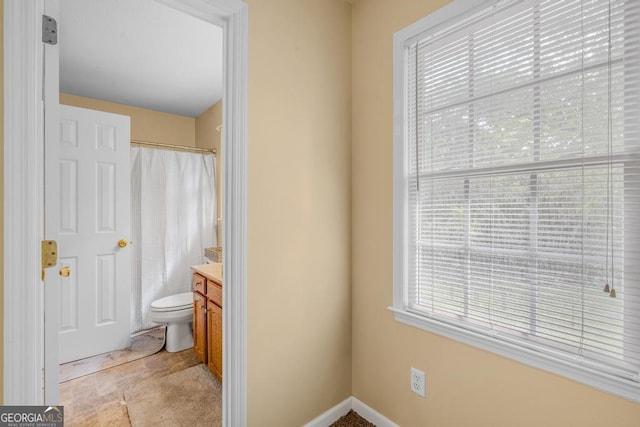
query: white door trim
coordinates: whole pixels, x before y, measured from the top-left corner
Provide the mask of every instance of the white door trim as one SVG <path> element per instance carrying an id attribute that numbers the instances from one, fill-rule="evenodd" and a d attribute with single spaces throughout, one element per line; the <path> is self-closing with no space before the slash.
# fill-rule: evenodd
<path id="1" fill-rule="evenodd" d="M 44 302 L 39 263 L 43 218 L 43 154 L 42 67 L 41 18 L 44 8 L 43 0 L 4 0 L 4 99 L 5 103 L 4 170 L 4 325 L 4 404 L 43 404 L 44 332 Z M 223 425 L 244 427 L 246 423 L 246 231 L 247 205 L 246 201 L 247 111 L 248 6 L 240 0 L 158 0 L 179 10 L 223 26 L 224 34 L 225 79 L 223 100 L 224 110 L 224 132 L 222 146 L 224 161 L 223 193 L 224 207 L 224 260 L 225 284 L 223 288 L 225 305 L 223 324 L 225 380 L 223 384 Z"/>
<path id="2" fill-rule="evenodd" d="M 41 33 L 41 21 L 35 18 L 42 15 L 44 8 L 43 0 L 27 1 L 4 0 L 4 196 L 4 316 L 3 320 L 4 358 L 4 405 L 43 404 L 44 332 L 43 288 L 40 276 L 40 241 L 43 237 L 43 131 L 44 121 L 41 103 L 42 89 L 43 44 L 38 41 Z"/>
<path id="3" fill-rule="evenodd" d="M 48 270 L 48 276 L 43 289 L 43 312 L 44 362 L 43 384 L 44 390 L 44 402 L 59 402 L 59 339 L 60 309 L 57 305 L 57 301 L 61 300 L 59 293 L 61 289 L 59 277 L 56 272 L 60 265 L 59 263 Z M 53 136 L 55 144 L 44 144 L 42 158 L 44 173 L 43 183 L 59 181 L 59 173 L 58 168 L 49 168 L 46 163 L 47 155 L 57 160 L 59 156 L 58 129 L 60 125 L 58 108 L 47 107 L 43 118 L 44 122 L 44 135 Z M 43 66 L 47 77 L 42 98 L 47 106 L 59 106 L 59 45 L 48 45 L 41 44 L 44 49 L 44 61 Z M 47 185 L 44 183 L 42 198 L 43 205 L 41 215 L 44 228 L 43 233 L 43 239 L 58 240 L 58 224 L 53 225 L 52 217 L 47 218 L 44 214 L 45 209 L 51 211 L 59 211 L 59 197 L 46 197 Z M 56 20 L 59 16 L 59 0 L 44 1 L 44 13 Z M 46 81 L 40 76 L 38 81 Z"/>

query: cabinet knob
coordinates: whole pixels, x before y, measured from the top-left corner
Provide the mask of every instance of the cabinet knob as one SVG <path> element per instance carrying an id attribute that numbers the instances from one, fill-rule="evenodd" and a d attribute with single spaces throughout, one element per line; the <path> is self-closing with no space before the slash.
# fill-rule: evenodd
<path id="1" fill-rule="evenodd" d="M 65 277 L 69 277 L 71 273 L 71 271 L 70 267 L 66 266 L 64 267 L 62 267 L 59 271 L 60 276 Z"/>

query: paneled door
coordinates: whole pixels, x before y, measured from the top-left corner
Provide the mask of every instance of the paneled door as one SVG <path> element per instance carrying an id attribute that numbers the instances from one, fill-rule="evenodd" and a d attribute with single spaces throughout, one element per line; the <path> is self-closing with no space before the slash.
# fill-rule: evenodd
<path id="1" fill-rule="evenodd" d="M 48 280 L 58 280 L 59 298 L 57 302 L 59 329 L 59 362 L 63 363 L 127 347 L 130 341 L 130 282 L 131 278 L 130 205 L 130 117 L 86 109 L 60 105 L 60 112 L 58 145 L 46 155 L 46 166 L 56 172 L 54 182 L 45 183 L 45 224 L 57 234 L 58 250 L 58 264 L 55 271 L 47 270 Z"/>

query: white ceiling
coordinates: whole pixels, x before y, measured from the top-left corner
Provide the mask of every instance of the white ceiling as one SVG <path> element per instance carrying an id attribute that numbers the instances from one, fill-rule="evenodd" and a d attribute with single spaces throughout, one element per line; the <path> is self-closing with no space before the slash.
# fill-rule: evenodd
<path id="1" fill-rule="evenodd" d="M 172 9 L 153 0 L 61 0 L 60 5 L 60 17 L 58 25 L 60 50 L 60 91 L 72 94 L 182 115 L 196 117 L 222 98 L 222 32 L 221 28 Z"/>

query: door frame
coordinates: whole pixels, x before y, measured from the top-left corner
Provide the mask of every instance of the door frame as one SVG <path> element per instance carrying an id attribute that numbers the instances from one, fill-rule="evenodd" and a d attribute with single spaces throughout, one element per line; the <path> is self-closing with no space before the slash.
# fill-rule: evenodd
<path id="1" fill-rule="evenodd" d="M 40 242 L 43 238 L 44 198 L 43 181 L 45 122 L 43 103 L 43 71 L 45 46 L 41 41 L 41 16 L 45 10 L 44 0 L 4 0 L 4 210 L 3 343 L 3 377 L 4 405 L 40 405 L 45 403 L 45 359 L 46 355 L 44 327 L 44 291 L 40 275 Z M 223 236 L 225 284 L 223 294 L 225 305 L 223 324 L 223 363 L 225 367 L 225 380 L 223 384 L 223 426 L 246 426 L 246 330 L 247 182 L 247 108 L 248 6 L 240 0 L 156 0 L 173 8 L 221 26 L 223 30 L 224 69 L 223 114 L 223 191 L 224 209 Z M 56 8 L 59 0 L 46 0 Z"/>

